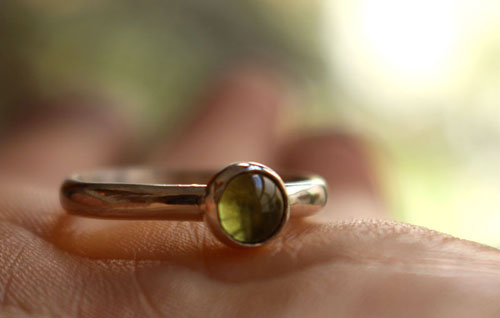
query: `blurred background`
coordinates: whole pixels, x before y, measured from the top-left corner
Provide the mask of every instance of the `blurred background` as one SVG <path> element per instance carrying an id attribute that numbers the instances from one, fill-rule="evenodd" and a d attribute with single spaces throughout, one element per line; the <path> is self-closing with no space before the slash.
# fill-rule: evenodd
<path id="1" fill-rule="evenodd" d="M 54 103 L 70 107 L 90 101 L 115 110 L 135 129 L 131 142 L 146 148 L 158 136 L 167 134 L 196 112 L 195 101 L 209 84 L 226 69 L 244 61 L 266 66 L 281 74 L 292 89 L 295 103 L 282 115 L 280 129 L 302 131 L 335 130 L 358 136 L 368 142 L 387 206 L 394 219 L 423 226 L 500 248 L 500 75 L 500 2 L 493 0 L 433 0 L 407 1 L 399 0 L 231 1 L 173 0 L 148 2 L 107 0 L 103 1 L 19 0 L 0 3 L 0 109 L 1 139 L 5 136 L 20 116 L 44 111 L 44 105 Z"/>

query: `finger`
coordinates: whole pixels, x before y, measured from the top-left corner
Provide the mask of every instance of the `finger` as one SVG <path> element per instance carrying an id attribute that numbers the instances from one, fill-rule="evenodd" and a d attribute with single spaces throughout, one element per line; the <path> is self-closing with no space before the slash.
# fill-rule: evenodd
<path id="1" fill-rule="evenodd" d="M 295 171 L 309 171 L 320 175 L 326 178 L 328 185 L 328 203 L 326 207 L 317 217 L 327 219 L 339 219 L 368 217 L 373 218 L 386 217 L 386 214 L 371 154 L 366 144 L 360 139 L 344 133 L 337 132 L 318 136 L 301 137 L 294 140 L 284 147 L 281 153 L 279 163 L 281 167 Z"/>
<path id="2" fill-rule="evenodd" d="M 126 132 L 125 122 L 115 114 L 107 107 L 74 99 L 70 99 L 44 105 L 27 108 L 15 115 L 0 145 L 0 178 L 56 186 L 68 174 L 75 171 L 99 165 L 108 164 L 115 161 L 125 140 Z"/>
<path id="3" fill-rule="evenodd" d="M 87 258 L 75 257 L 54 248 L 28 231 L 0 222 L 0 249 L 5 252 L 0 255 L 0 284 L 7 290 L 1 304 L 34 313 L 49 312 L 53 316 L 97 316 L 101 317 L 124 316 L 131 311 L 140 316 L 177 316 L 185 314 L 187 310 L 195 316 L 205 315 L 208 311 L 215 316 L 236 316 L 243 311 L 250 316 L 282 316 L 290 313 L 297 317 L 307 316 L 312 310 L 320 316 L 331 316 L 332 311 L 346 316 L 368 316 L 401 317 L 409 312 L 411 317 L 434 316 L 483 317 L 496 317 L 498 312 L 500 257 L 498 250 L 454 238 L 414 226 L 380 220 L 370 221 L 317 223 L 313 222 L 298 222 L 299 231 L 290 231 L 263 248 L 243 251 L 225 249 L 218 246 L 206 246 L 201 250 L 181 249 L 194 243 L 203 244 L 196 235 L 180 237 L 177 246 L 170 250 L 169 242 L 148 241 L 148 244 L 167 244 L 162 253 L 157 253 L 157 262 L 141 262 L 132 254 L 129 260 L 117 260 L 109 254 L 106 260 L 96 262 Z M 139 251 L 137 242 L 128 247 Z M 123 241 L 123 250 L 131 241 Z"/>
<path id="4" fill-rule="evenodd" d="M 498 312 L 500 257 L 498 250 L 454 238 L 414 226 L 379 220 L 368 221 L 324 223 L 299 222 L 295 228 L 300 230 L 287 233 L 268 245 L 259 249 L 240 251 L 205 245 L 196 234 L 178 232 L 176 244 L 146 239 L 143 243 L 125 239 L 117 252 L 106 255 L 104 260 L 98 262 L 61 252 L 28 231 L 0 221 L 0 285 L 5 287 L 5 297 L 1 301 L 2 305 L 34 313 L 49 312 L 53 316 L 72 316 L 76 315 L 110 317 L 132 311 L 142 316 L 160 315 L 179 316 L 188 310 L 195 316 L 203 315 L 209 310 L 216 316 L 234 316 L 243 311 L 252 317 L 270 313 L 275 317 L 289 312 L 300 318 L 311 312 L 310 304 L 314 304 L 315 312 L 322 316 L 328 316 L 335 312 L 348 316 L 366 316 L 374 313 L 386 317 L 399 317 L 409 312 L 411 317 L 434 316 L 476 316 L 495 317 Z M 139 252 L 155 244 L 167 246 L 157 247 L 156 262 L 144 262 L 132 252 L 126 260 L 117 260 L 117 255 L 127 249 Z M 205 248 L 193 250 L 194 242 Z M 248 306 L 249 298 L 254 306 Z"/>
<path id="5" fill-rule="evenodd" d="M 151 316 L 151 309 L 144 307 L 143 294 L 138 286 L 137 277 L 134 272 L 140 267 L 133 263 L 105 262 L 96 262 L 85 258 L 75 257 L 56 248 L 52 245 L 26 229 L 4 222 L 0 221 L 0 295 L 1 317 L 8 317 L 112 317 L 139 316 L 143 317 Z"/>
<path id="6" fill-rule="evenodd" d="M 282 80 L 272 72 L 256 66 L 242 66 L 232 70 L 208 89 L 206 94 L 202 97 L 198 104 L 199 111 L 178 135 L 170 139 L 171 143 L 164 144 L 159 146 L 160 151 L 154 154 L 155 160 L 171 166 L 217 168 L 228 163 L 238 161 L 256 161 L 268 163 L 272 160 L 277 136 L 277 122 L 280 111 L 286 106 L 287 96 Z"/>

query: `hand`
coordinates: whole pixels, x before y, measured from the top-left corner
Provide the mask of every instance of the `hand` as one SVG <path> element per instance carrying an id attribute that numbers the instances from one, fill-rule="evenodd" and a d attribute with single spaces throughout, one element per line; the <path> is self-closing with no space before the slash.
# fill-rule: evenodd
<path id="1" fill-rule="evenodd" d="M 279 108 L 287 102 L 280 82 L 262 72 L 241 70 L 212 89 L 202 104 L 198 116 L 172 144 L 160 144 L 145 160 L 149 162 L 162 162 L 174 168 L 201 166 L 219 167 L 236 160 L 258 161 L 273 167 L 281 166 L 315 172 L 327 177 L 330 187 L 329 204 L 321 214 L 302 220 L 291 220 L 276 239 L 263 247 L 249 250 L 231 249 L 219 243 L 202 223 L 180 222 L 96 220 L 65 215 L 58 202 L 58 187 L 62 178 L 71 171 L 99 165 L 108 165 L 120 159 L 121 150 L 127 147 L 127 132 L 117 123 L 117 115 L 104 117 L 102 109 L 78 114 L 71 108 L 44 122 L 29 122 L 16 128 L 2 144 L 0 159 L 3 180 L 0 197 L 0 316 L 101 317 L 471 317 L 499 317 L 500 310 L 500 252 L 494 249 L 415 226 L 387 220 L 368 160 L 359 141 L 346 135 L 330 134 L 319 137 L 279 137 L 275 130 Z"/>

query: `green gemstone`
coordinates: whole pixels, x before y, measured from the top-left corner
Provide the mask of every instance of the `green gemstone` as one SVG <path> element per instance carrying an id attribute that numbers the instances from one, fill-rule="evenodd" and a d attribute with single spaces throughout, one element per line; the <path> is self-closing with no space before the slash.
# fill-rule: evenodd
<path id="1" fill-rule="evenodd" d="M 225 232 L 236 241 L 248 244 L 253 244 L 265 241 L 273 235 L 280 227 L 285 218 L 285 205 L 283 195 L 280 189 L 272 179 L 264 175 L 255 173 L 245 173 L 235 177 L 229 181 L 224 191 L 218 204 L 218 214 L 221 225 Z"/>

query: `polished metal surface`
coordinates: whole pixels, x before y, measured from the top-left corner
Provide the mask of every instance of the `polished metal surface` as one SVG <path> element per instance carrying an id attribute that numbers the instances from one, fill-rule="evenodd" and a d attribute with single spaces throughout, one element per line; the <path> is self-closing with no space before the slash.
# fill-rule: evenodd
<path id="1" fill-rule="evenodd" d="M 74 174 L 64 181 L 61 187 L 61 204 L 68 213 L 83 216 L 99 218 L 139 220 L 167 220 L 204 221 L 219 240 L 227 245 L 235 247 L 248 247 L 261 245 L 276 235 L 285 224 L 289 217 L 305 217 L 316 213 L 326 204 L 327 198 L 326 182 L 321 177 L 313 175 L 280 175 L 265 165 L 253 162 L 238 162 L 228 166 L 214 174 L 205 172 L 173 172 L 160 168 L 134 168 L 112 169 Z M 230 180 L 243 173 L 261 174 L 272 180 L 282 194 L 285 209 L 281 221 L 275 231 L 264 241 L 249 243 L 235 241 L 223 230 L 218 214 L 218 204 Z"/>
<path id="2" fill-rule="evenodd" d="M 202 221 L 204 216 L 203 205 L 208 182 L 213 174 L 205 172 L 177 172 L 173 173 L 161 168 L 126 168 L 97 171 L 86 173 L 75 174 L 66 179 L 61 188 L 61 204 L 69 213 L 92 217 L 124 219 L 150 219 Z M 281 174 L 288 195 L 291 217 L 304 217 L 315 213 L 325 205 L 327 193 L 325 181 L 317 176 L 289 176 Z"/>

